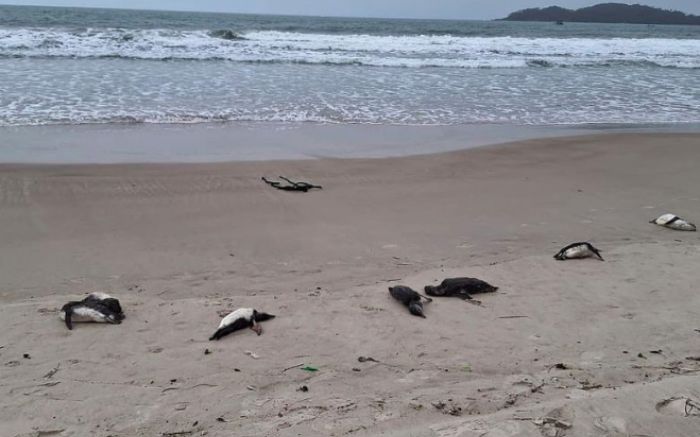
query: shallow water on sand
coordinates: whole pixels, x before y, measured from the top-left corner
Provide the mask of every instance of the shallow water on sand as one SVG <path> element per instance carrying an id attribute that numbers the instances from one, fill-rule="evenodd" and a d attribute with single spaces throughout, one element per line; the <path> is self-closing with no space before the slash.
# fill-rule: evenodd
<path id="1" fill-rule="evenodd" d="M 494 124 L 446 126 L 397 126 L 350 124 L 278 123 L 207 123 L 203 124 L 108 124 L 68 126 L 64 125 L 0 127 L 0 163 L 80 163 L 201 162 L 334 158 L 374 158 L 404 156 L 443 152 L 527 139 L 608 133 L 652 132 L 685 133 L 700 133 L 700 124 L 636 125 L 519 126 Z"/>

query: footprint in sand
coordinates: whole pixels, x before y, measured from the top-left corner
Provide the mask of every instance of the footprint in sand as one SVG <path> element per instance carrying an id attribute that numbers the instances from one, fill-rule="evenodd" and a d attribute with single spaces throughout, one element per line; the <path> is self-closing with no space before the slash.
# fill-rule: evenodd
<path id="1" fill-rule="evenodd" d="M 603 351 L 585 351 L 580 354 L 580 358 L 581 364 L 597 364 L 603 362 L 607 354 Z"/>
<path id="2" fill-rule="evenodd" d="M 595 428 L 603 432 L 607 436 L 614 436 L 618 435 L 623 436 L 629 435 L 627 431 L 627 426 L 625 419 L 620 417 L 604 417 L 606 416 L 596 418 L 593 424 Z"/>
<path id="3" fill-rule="evenodd" d="M 575 416 L 574 410 L 568 406 L 562 406 L 551 411 L 541 418 L 533 421 L 533 423 L 539 427 L 541 434 L 545 437 L 563 437 L 567 435 L 569 430 L 573 427 Z"/>

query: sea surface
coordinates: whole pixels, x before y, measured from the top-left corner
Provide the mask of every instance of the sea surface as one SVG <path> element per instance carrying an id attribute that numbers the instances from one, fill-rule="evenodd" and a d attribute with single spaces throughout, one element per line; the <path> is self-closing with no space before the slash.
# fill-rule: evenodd
<path id="1" fill-rule="evenodd" d="M 633 124 L 680 124 L 700 122 L 700 26 L 677 26 L 530 22 L 358 19 L 64 8 L 0 6 L 0 126 L 67 124 L 253 122 L 308 122 L 330 124 L 439 125 L 500 124 L 532 125 L 616 123 Z"/>

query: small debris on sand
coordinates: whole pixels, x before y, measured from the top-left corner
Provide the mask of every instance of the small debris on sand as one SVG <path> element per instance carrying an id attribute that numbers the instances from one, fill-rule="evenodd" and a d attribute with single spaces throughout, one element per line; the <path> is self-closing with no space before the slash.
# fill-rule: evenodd
<path id="1" fill-rule="evenodd" d="M 300 367 L 304 365 L 304 363 L 300 363 L 292 366 L 290 366 L 282 370 L 282 374 L 283 373 L 289 370 Z"/>
<path id="2" fill-rule="evenodd" d="M 43 377 L 47 379 L 51 379 L 59 370 L 60 366 L 60 362 L 56 367 L 52 369 L 43 376 Z"/>
<path id="3" fill-rule="evenodd" d="M 448 402 L 442 401 L 436 401 L 431 403 L 433 406 L 444 414 L 455 416 L 460 416 L 462 413 L 462 408 L 457 406 L 453 404 L 451 398 Z"/>
<path id="4" fill-rule="evenodd" d="M 318 368 L 311 366 L 306 366 L 301 368 L 301 370 L 307 371 L 310 372 L 315 372 L 319 370 Z"/>
<path id="5" fill-rule="evenodd" d="M 322 189 L 322 187 L 318 185 L 314 185 L 303 181 L 299 182 L 295 182 L 283 176 L 279 176 L 279 179 L 281 179 L 287 183 L 286 186 L 283 182 L 269 180 L 264 177 L 261 178 L 265 183 L 279 190 L 288 191 L 307 192 L 312 189 Z"/>
<path id="6" fill-rule="evenodd" d="M 379 361 L 371 357 L 367 357 L 362 356 L 358 357 L 358 362 L 364 363 L 365 362 L 372 362 L 379 363 Z"/>
<path id="7" fill-rule="evenodd" d="M 687 397 L 680 396 L 678 397 L 672 397 L 658 402 L 655 407 L 658 412 L 673 415 L 680 415 L 685 417 L 692 416 L 700 416 L 700 402 L 699 402 Z"/>

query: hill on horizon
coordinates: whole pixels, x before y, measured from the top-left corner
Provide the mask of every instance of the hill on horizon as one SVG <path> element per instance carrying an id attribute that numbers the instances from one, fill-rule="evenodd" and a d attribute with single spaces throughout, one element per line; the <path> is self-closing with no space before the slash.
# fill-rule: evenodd
<path id="1" fill-rule="evenodd" d="M 671 24 L 700 25 L 700 17 L 673 10 L 669 10 L 637 4 L 631 5 L 619 3 L 604 3 L 575 10 L 554 6 L 543 8 L 532 8 L 520 10 L 512 13 L 502 20 L 507 21 L 546 21 L 608 23 L 653 24 Z"/>

